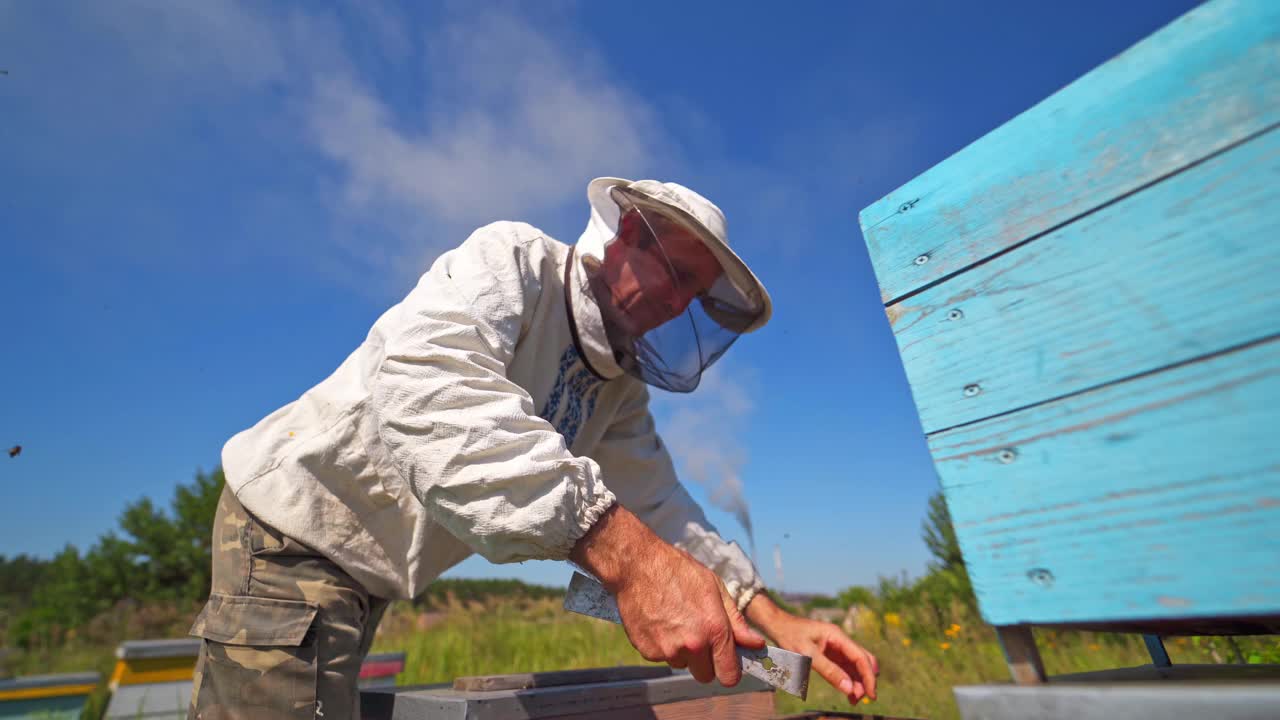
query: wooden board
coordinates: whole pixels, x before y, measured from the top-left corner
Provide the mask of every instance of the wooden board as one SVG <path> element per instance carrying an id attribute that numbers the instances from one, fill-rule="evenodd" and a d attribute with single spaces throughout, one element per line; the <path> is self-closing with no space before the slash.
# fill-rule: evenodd
<path id="1" fill-rule="evenodd" d="M 458 691 L 449 686 L 407 687 L 363 690 L 361 696 L 363 720 L 548 720 L 555 718 L 583 716 L 612 717 L 624 710 L 634 708 L 639 713 L 660 706 L 688 701 L 707 701 L 715 698 L 741 695 L 762 694 L 772 698 L 772 688 L 760 681 L 746 675 L 735 688 L 724 688 L 716 683 L 700 684 L 685 671 L 665 677 L 649 679 L 496 691 Z"/>
<path id="2" fill-rule="evenodd" d="M 0 720 L 27 720 L 31 718 L 43 718 L 47 720 L 77 720 L 89 696 L 98 686 L 100 675 L 95 672 L 87 672 L 18 677 L 0 680 Z"/>
<path id="3" fill-rule="evenodd" d="M 1066 395 L 1280 333 L 1280 130 L 1274 130 L 1063 228 L 890 307 L 890 317 L 924 429 L 929 433 Z"/>
<path id="4" fill-rule="evenodd" d="M 123 660 L 180 657 L 190 657 L 193 663 L 198 654 L 203 640 L 199 638 L 182 638 L 180 639 L 171 639 L 128 641 L 123 642 L 116 648 L 116 658 Z"/>
<path id="5" fill-rule="evenodd" d="M 775 711 L 774 694 L 765 692 L 756 692 L 740 695 L 720 696 L 682 701 L 652 706 L 622 708 L 609 711 L 607 717 L 611 720 L 772 720 Z M 581 713 L 556 716 L 547 720 L 596 720 L 602 717 L 599 713 Z"/>
<path id="6" fill-rule="evenodd" d="M 1171 717 L 1199 720 L 1275 720 L 1276 708 L 1280 706 L 1280 685 L 1274 673 L 1256 673 L 1249 665 L 1235 665 L 1233 670 L 1184 673 L 1177 671 L 1167 679 L 1156 679 L 1141 669 L 1085 674 L 1071 678 L 1052 678 L 1047 684 L 1030 686 L 1009 684 L 965 685 L 955 688 L 956 704 L 965 720 L 1024 720 L 1031 716 L 1041 720 L 1165 720 Z M 1193 675 L 1188 681 L 1180 675 Z"/>
<path id="7" fill-rule="evenodd" d="M 775 720 L 917 720 L 900 716 L 892 716 L 875 713 L 868 714 L 833 711 L 809 711 L 801 714 L 779 717 Z"/>
<path id="8" fill-rule="evenodd" d="M 801 714 L 779 717 L 775 720 L 918 720 L 900 716 L 892 716 L 875 713 L 867 714 L 836 711 L 809 711 Z"/>
<path id="9" fill-rule="evenodd" d="M 193 688 L 192 679 L 165 683 L 153 683 L 123 686 L 113 691 L 107 710 L 103 716 L 103 720 L 148 720 L 155 718 L 170 720 L 185 717 L 188 709 Z"/>
<path id="10" fill-rule="evenodd" d="M 1167 619 L 1275 614 L 1280 605 L 1280 450 L 1275 421 L 1280 403 L 1280 340 L 1273 341 L 932 436 L 929 442 L 985 619 L 995 625 Z"/>
<path id="11" fill-rule="evenodd" d="M 1104 632 L 1120 632 L 1159 636 L 1163 637 L 1205 635 L 1255 635 L 1280 634 L 1280 614 L 1252 614 L 1240 616 L 1176 618 L 1108 621 L 1081 621 L 1069 623 L 1041 623 L 1036 627 L 1046 629 Z"/>
<path id="12" fill-rule="evenodd" d="M 1201 6 L 865 209 L 859 218 L 886 304 L 1017 244 L 1066 223 L 1280 122 L 1280 3 L 1269 0 L 1220 0 Z"/>
<path id="13" fill-rule="evenodd" d="M 513 690 L 570 685 L 577 685 L 628 680 L 639 680 L 670 676 L 673 672 L 669 666 L 642 665 L 558 671 L 463 677 L 455 678 L 453 688 L 460 691 L 480 691 Z"/>
<path id="14" fill-rule="evenodd" d="M 1191 683 L 1255 682 L 1280 682 L 1280 665 L 1266 664 L 1177 664 L 1164 667 L 1150 665 L 1057 675 L 1050 678 L 1053 683 L 1086 683 L 1109 682 L 1139 683 L 1160 682 Z"/>

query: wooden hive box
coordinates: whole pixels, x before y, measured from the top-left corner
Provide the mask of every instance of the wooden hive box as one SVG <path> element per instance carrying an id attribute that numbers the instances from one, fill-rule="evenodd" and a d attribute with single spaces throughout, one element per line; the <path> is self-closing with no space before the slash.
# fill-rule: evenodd
<path id="1" fill-rule="evenodd" d="M 666 666 L 639 666 L 463 678 L 449 685 L 378 689 L 365 689 L 362 693 L 362 720 L 585 720 L 604 717 L 619 720 L 767 720 L 775 716 L 772 688 L 748 675 L 734 688 L 698 683 L 686 672 L 673 673 Z"/>
<path id="2" fill-rule="evenodd" d="M 97 672 L 83 672 L 19 677 L 0 680 L 0 720 L 78 720 L 91 694 L 96 688 L 101 678 Z"/>
<path id="3" fill-rule="evenodd" d="M 1171 634 L 1262 633 L 1280 630 L 1280 153 L 1280 3 L 1263 0 L 1215 0 L 1202 5 L 862 211 L 861 226 L 921 421 L 985 620 L 998 627 L 1023 681 L 1042 677 L 1025 626 L 1041 625 Z"/>
<path id="4" fill-rule="evenodd" d="M 116 652 L 117 661 L 108 684 L 112 694 L 102 720 L 142 720 L 148 718 L 185 718 L 193 688 L 193 675 L 202 641 L 198 638 L 125 641 L 118 646 Z M 368 655 L 363 661 L 358 681 L 361 687 L 395 686 L 396 677 L 404 668 L 405 652 Z"/>

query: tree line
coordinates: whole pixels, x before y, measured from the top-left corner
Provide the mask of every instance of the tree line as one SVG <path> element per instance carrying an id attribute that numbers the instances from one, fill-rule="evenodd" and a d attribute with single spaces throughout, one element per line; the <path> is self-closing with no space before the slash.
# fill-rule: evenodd
<path id="1" fill-rule="evenodd" d="M 102 534 L 94 545 L 82 552 L 70 544 L 49 560 L 20 555 L 10 558 L 0 556 L 0 621 L 7 644 L 28 648 L 37 643 L 47 646 L 59 643 L 67 633 L 124 600 L 190 602 L 207 597 L 210 581 L 211 529 L 218 498 L 226 479 L 220 469 L 207 473 L 198 471 L 192 483 L 177 486 L 167 511 L 146 498 L 128 504 L 118 519 L 118 529 Z"/>
<path id="2" fill-rule="evenodd" d="M 125 601 L 137 603 L 162 602 L 195 608 L 208 597 L 211 567 L 211 527 L 225 479 L 221 468 L 207 473 L 198 470 L 192 483 L 178 485 L 167 508 L 161 508 L 146 497 L 126 506 L 115 529 L 101 535 L 95 544 L 83 552 L 70 544 L 50 559 L 0 555 L 0 635 L 10 647 L 57 646 L 76 628 Z M 917 579 L 883 578 L 877 587 L 850 587 L 833 597 L 815 599 L 811 606 L 866 606 L 882 612 L 903 607 L 929 608 L 943 627 L 955 604 L 975 608 L 972 590 L 944 499 L 940 494 L 931 497 L 921 536 L 934 559 L 927 573 Z M 434 582 L 417 603 L 428 605 L 506 597 L 555 597 L 564 591 L 510 580 L 475 580 L 453 579 Z"/>

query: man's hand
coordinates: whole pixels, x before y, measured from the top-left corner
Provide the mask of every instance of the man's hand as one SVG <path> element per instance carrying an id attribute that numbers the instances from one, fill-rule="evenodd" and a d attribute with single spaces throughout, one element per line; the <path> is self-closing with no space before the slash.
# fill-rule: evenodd
<path id="1" fill-rule="evenodd" d="M 717 576 L 686 553 L 660 539 L 630 512 L 615 504 L 586 534 L 571 551 L 570 558 L 593 573 L 616 598 L 627 636 L 642 656 L 651 661 L 664 662 L 675 668 L 687 668 L 696 680 L 706 683 L 715 678 L 728 688 L 740 682 L 741 670 L 734 648 L 735 644 L 757 649 L 765 646 L 765 639 L 750 629 Z"/>
<path id="2" fill-rule="evenodd" d="M 812 669 L 855 705 L 863 696 L 876 700 L 876 685 L 879 666 L 876 658 L 851 639 L 833 624 L 795 616 L 781 609 L 763 593 L 758 593 L 747 607 L 747 616 L 768 634 L 779 647 L 812 657 Z"/>

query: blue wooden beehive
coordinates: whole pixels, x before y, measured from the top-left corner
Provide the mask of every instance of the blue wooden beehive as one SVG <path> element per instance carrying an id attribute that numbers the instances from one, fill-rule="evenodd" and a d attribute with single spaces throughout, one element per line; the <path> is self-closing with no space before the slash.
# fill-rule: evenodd
<path id="1" fill-rule="evenodd" d="M 985 619 L 996 626 L 1051 625 L 1167 633 L 1277 632 L 1280 622 L 1280 1 L 1218 0 L 1204 4 L 862 211 L 861 225 L 922 424 Z"/>

